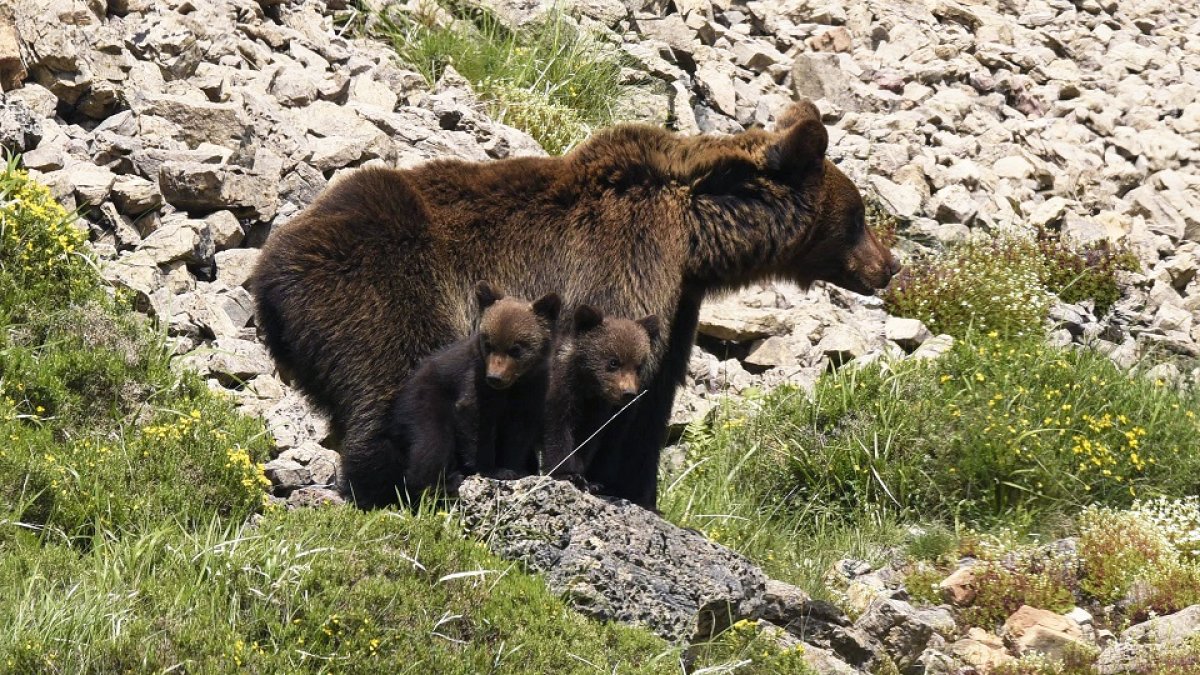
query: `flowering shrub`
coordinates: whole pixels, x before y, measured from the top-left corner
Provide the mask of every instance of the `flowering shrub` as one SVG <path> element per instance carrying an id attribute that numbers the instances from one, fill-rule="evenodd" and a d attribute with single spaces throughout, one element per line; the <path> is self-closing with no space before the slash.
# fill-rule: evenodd
<path id="1" fill-rule="evenodd" d="M 1180 554 L 1192 560 L 1200 560 L 1200 496 L 1190 495 L 1179 499 L 1159 498 L 1134 502 L 1133 511 L 1145 521 L 1155 527 L 1176 550 Z"/>
<path id="2" fill-rule="evenodd" d="M 1074 592 L 1079 585 L 1072 561 L 1064 556 L 1047 556 L 1025 551 L 1001 561 L 988 561 L 973 568 L 977 593 L 970 606 L 962 612 L 965 624 L 993 629 L 1001 624 L 1024 604 L 1060 613 L 1068 611 L 1075 605 Z"/>
<path id="3" fill-rule="evenodd" d="M 810 675 L 815 672 L 804 660 L 804 644 L 798 643 L 792 647 L 782 647 L 770 630 L 762 630 L 756 622 L 744 619 L 738 621 L 709 643 L 700 644 L 692 649 L 693 661 L 688 671 L 755 673 L 769 674 L 784 673 L 792 675 Z"/>
<path id="4" fill-rule="evenodd" d="M 922 319 L 932 331 L 962 337 L 972 330 L 982 333 L 996 331 L 1005 336 L 1023 336 L 1040 334 L 1042 322 L 1049 308 L 1050 297 L 1042 281 L 1042 261 L 1031 254 L 1032 242 L 1018 235 L 1003 235 L 995 239 L 975 238 L 932 259 L 911 262 L 882 294 L 886 307 L 891 314 Z"/>
<path id="5" fill-rule="evenodd" d="M 27 174 L 17 169 L 16 160 L 10 160 L 0 175 L 0 287 L 17 295 L 9 297 L 9 307 L 15 307 L 20 299 L 43 294 L 50 294 L 55 302 L 68 302 L 80 299 L 80 295 L 96 288 L 82 246 L 87 239 L 86 230 L 74 225 L 75 217 L 54 200 L 48 188 L 27 178 Z"/>
<path id="6" fill-rule="evenodd" d="M 197 521 L 219 514 L 243 518 L 263 506 L 265 480 L 258 462 L 267 455 L 268 441 L 259 422 L 238 416 L 230 402 L 209 392 L 197 376 L 172 374 L 167 353 L 158 335 L 107 293 L 84 249 L 85 235 L 44 187 L 32 181 L 11 162 L 0 176 L 0 439 L 0 520 L 54 529 L 74 539 L 108 528 L 123 530 L 158 519 Z"/>
<path id="7" fill-rule="evenodd" d="M 1155 615 L 1169 614 L 1200 602 L 1200 565 L 1193 557 L 1195 497 L 1179 500 L 1158 499 L 1136 503 L 1131 511 L 1120 511 L 1104 508 L 1089 508 L 1080 515 L 1079 547 L 1083 573 L 1081 587 L 1092 598 L 1103 603 L 1123 602 L 1126 615 L 1131 621 L 1140 621 Z"/>
<path id="8" fill-rule="evenodd" d="M 1041 228 L 1033 237 L 1011 232 L 992 238 L 974 238 L 939 255 L 909 264 L 882 295 L 888 310 L 894 314 L 922 319 L 934 332 L 945 332 L 960 338 L 972 330 L 982 333 L 996 331 L 1005 336 L 1039 335 L 1053 295 L 1068 303 L 1093 300 L 1097 314 L 1105 314 L 1121 296 L 1116 277 L 1118 270 L 1137 270 L 1137 259 L 1129 252 L 1104 242 L 1080 248 L 1070 247 L 1055 233 Z"/>
<path id="9" fill-rule="evenodd" d="M 1148 568 L 1162 565 L 1174 558 L 1170 545 L 1157 529 L 1135 513 L 1091 508 L 1084 511 L 1079 518 L 1080 527 L 1079 544 L 1083 569 L 1082 589 L 1092 597 L 1103 603 L 1114 603 L 1122 598 L 1136 579 L 1142 576 Z"/>
<path id="10" fill-rule="evenodd" d="M 1200 460 L 1190 449 L 1200 432 L 1197 392 L 1178 392 L 1123 373 L 1103 356 L 1084 350 L 1060 350 L 1033 339 L 1012 344 L 993 337 L 960 342 L 948 355 L 933 363 L 909 361 L 841 370 L 818 381 L 811 403 L 785 388 L 769 394 L 762 406 L 771 413 L 752 418 L 743 429 L 733 430 L 731 443 L 775 451 L 792 471 L 786 486 L 774 489 L 796 506 L 815 503 L 845 510 L 882 509 L 898 513 L 986 520 L 1011 518 L 1014 512 L 1069 511 L 1092 502 L 1126 507 L 1145 492 L 1166 495 L 1195 494 Z"/>
<path id="11" fill-rule="evenodd" d="M 1062 241 L 1059 234 L 1041 227 L 1036 236 L 1038 251 L 1043 260 L 1042 278 L 1046 288 L 1066 303 L 1076 303 L 1089 299 L 1093 300 L 1096 315 L 1103 316 L 1121 298 L 1116 276 L 1117 271 L 1137 271 L 1140 266 L 1136 257 L 1132 252 L 1115 246 L 1104 240 L 1079 248 L 1072 248 Z"/>

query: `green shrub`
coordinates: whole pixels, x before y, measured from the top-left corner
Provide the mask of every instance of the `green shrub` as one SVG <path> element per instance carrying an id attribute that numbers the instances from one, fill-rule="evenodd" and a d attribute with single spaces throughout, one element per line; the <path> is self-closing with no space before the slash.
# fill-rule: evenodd
<path id="1" fill-rule="evenodd" d="M 98 536 L 86 554 L 24 530 L 0 552 L 0 622 L 0 670 L 7 672 L 161 672 L 173 669 L 193 673 L 408 672 L 458 674 L 491 673 L 601 672 L 678 673 L 679 652 L 647 632 L 635 628 L 591 620 L 571 610 L 536 578 L 489 554 L 484 547 L 465 538 L 457 517 L 431 513 L 363 512 L 335 507 L 287 512 L 271 511 L 255 526 L 218 519 L 191 528 L 163 519 L 155 528 L 121 537 Z"/>
<path id="2" fill-rule="evenodd" d="M 928 259 L 913 261 L 906 266 L 882 295 L 887 309 L 892 314 L 920 319 L 934 332 L 963 337 L 972 331 L 980 333 L 996 332 L 1004 336 L 1042 335 L 1042 324 L 1049 309 L 1049 298 L 1041 279 L 1042 265 L 1032 240 L 1010 233 L 993 239 L 975 238 Z"/>
<path id="3" fill-rule="evenodd" d="M 968 625 L 993 628 L 1001 624 L 1022 606 L 1026 605 L 1060 613 L 1068 611 L 1075 605 L 1075 591 L 1079 588 L 1075 566 L 1069 558 L 1052 556 L 1026 551 L 1002 561 L 989 561 L 973 568 L 977 594 L 969 606 L 962 611 L 962 619 Z"/>
<path id="4" fill-rule="evenodd" d="M 962 518 L 970 523 L 1012 522 L 1021 517 L 1044 522 L 1049 513 L 1070 513 L 1091 502 L 1127 507 L 1141 493 L 1180 496 L 1200 489 L 1200 457 L 1189 451 L 1199 430 L 1197 392 L 1178 392 L 1123 373 L 1103 356 L 1089 351 L 1053 348 L 1034 340 L 1015 343 L 983 339 L 961 342 L 938 362 L 907 361 L 842 369 L 818 380 L 811 402 L 800 392 L 781 388 L 763 398 L 760 413 L 726 434 L 721 443 L 769 457 L 791 469 L 789 477 L 759 488 L 799 510 L 817 504 L 849 514 L 880 509 L 921 520 Z"/>
<path id="5" fill-rule="evenodd" d="M 1137 623 L 1158 616 L 1174 613 L 1196 604 L 1200 604 L 1200 566 L 1193 562 L 1185 562 L 1173 557 L 1158 566 L 1147 568 L 1142 575 L 1137 592 L 1131 593 L 1125 612 L 1131 623 Z"/>
<path id="6" fill-rule="evenodd" d="M 12 162 L 0 177 L 0 430 L 0 502 L 6 505 L 5 517 L 30 527 L 49 528 L 83 544 L 99 530 L 127 531 L 164 518 L 203 523 L 216 514 L 242 519 L 262 506 L 264 477 L 258 463 L 267 457 L 268 439 L 260 423 L 237 415 L 230 402 L 208 391 L 198 377 L 173 374 L 161 336 L 117 299 L 109 296 L 83 246 L 86 236 L 43 187 L 28 179 Z"/>
<path id="7" fill-rule="evenodd" d="M 1046 288 L 1066 303 L 1076 303 L 1089 299 L 1094 301 L 1096 316 L 1104 316 L 1120 298 L 1120 290 L 1117 279 L 1117 271 L 1138 271 L 1140 265 L 1135 255 L 1128 250 L 1115 246 L 1104 240 L 1083 247 L 1073 248 L 1062 241 L 1060 234 L 1040 227 L 1036 237 L 1039 252 L 1043 262 L 1042 278 Z"/>
<path id="8" fill-rule="evenodd" d="M 913 559 L 933 562 L 948 561 L 958 549 L 959 539 L 955 532 L 940 524 L 934 523 L 920 529 L 907 544 L 906 551 L 909 557 Z"/>
<path id="9" fill-rule="evenodd" d="M 494 118 L 528 132 L 551 154 L 560 154 L 588 136 L 592 129 L 612 122 L 614 105 L 621 96 L 619 59 L 595 38 L 580 31 L 571 20 L 559 13 L 551 13 L 543 23 L 510 30 L 486 10 L 448 1 L 438 8 L 456 18 L 451 25 L 442 25 L 424 15 L 388 10 L 375 18 L 373 33 L 391 43 L 402 60 L 410 64 L 434 83 L 449 65 L 470 81 Z"/>
<path id="10" fill-rule="evenodd" d="M 921 561 L 911 567 L 906 573 L 904 579 L 904 586 L 913 604 L 934 605 L 939 605 L 943 603 L 941 590 L 939 584 L 948 576 L 947 572 L 938 568 L 925 561 Z"/>
<path id="11" fill-rule="evenodd" d="M 1151 568 L 1161 566 L 1175 557 L 1170 545 L 1152 525 L 1134 513 L 1092 508 L 1081 513 L 1079 520 L 1079 546 L 1083 570 L 1082 589 L 1092 597 L 1105 604 L 1113 603 L 1123 598 L 1133 583 Z"/>
<path id="12" fill-rule="evenodd" d="M 1031 236 L 1019 233 L 1003 233 L 994 238 L 976 237 L 936 255 L 911 262 L 883 294 L 886 308 L 893 314 L 921 319 L 934 331 L 962 337 L 970 332 L 983 333 L 994 332 L 1007 337 L 1040 335 L 1052 295 L 1070 303 L 1093 299 L 1098 316 L 1106 313 L 1121 296 L 1116 272 L 1137 269 L 1137 260 L 1131 253 L 1104 242 L 1080 248 L 1068 247 L 1056 233 L 1041 229 Z"/>
<path id="13" fill-rule="evenodd" d="M 1095 665 L 1099 652 L 1096 648 L 1080 644 L 1070 644 L 1063 649 L 1063 659 L 1051 659 L 1036 653 L 1029 654 L 1015 661 L 1000 664 L 990 671 L 994 675 L 1099 675 Z"/>

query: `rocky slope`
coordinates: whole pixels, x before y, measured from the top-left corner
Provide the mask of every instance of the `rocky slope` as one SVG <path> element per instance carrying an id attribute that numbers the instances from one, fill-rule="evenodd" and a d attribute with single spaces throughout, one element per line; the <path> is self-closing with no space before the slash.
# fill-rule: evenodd
<path id="1" fill-rule="evenodd" d="M 830 126 L 832 158 L 901 221 L 903 251 L 959 241 L 973 231 L 1047 224 L 1074 241 L 1122 240 L 1137 253 L 1144 271 L 1126 276 L 1126 295 L 1109 317 L 1094 317 L 1087 306 L 1058 307 L 1059 340 L 1093 343 L 1125 365 L 1154 350 L 1200 358 L 1200 60 L 1200 9 L 1187 3 L 1041 0 L 834 3 L 821 0 L 578 0 L 570 13 L 628 57 L 626 115 L 689 132 L 729 132 L 764 123 L 797 94 L 816 98 Z M 432 86 L 380 44 L 342 34 L 332 16 L 348 10 L 342 2 L 247 0 L 17 0 L 0 10 L 0 146 L 16 152 L 67 206 L 82 207 L 106 276 L 167 327 L 182 367 L 198 369 L 269 424 L 281 454 L 269 467 L 276 495 L 295 504 L 331 499 L 337 463 L 324 422 L 279 379 L 254 330 L 251 299 L 242 285 L 267 234 L 299 211 L 337 174 L 365 165 L 406 166 L 444 155 L 481 160 L 544 152 L 527 134 L 489 119 L 469 84 L 451 70 Z M 705 413 L 717 396 L 784 382 L 807 386 L 826 368 L 888 355 L 934 356 L 949 345 L 914 321 L 886 316 L 879 301 L 827 287 L 804 291 L 773 283 L 705 306 L 700 341 L 676 415 L 678 425 Z M 535 20 L 553 3 L 489 0 L 488 5 L 512 24 Z M 1195 378 L 1171 365 L 1160 374 Z"/>

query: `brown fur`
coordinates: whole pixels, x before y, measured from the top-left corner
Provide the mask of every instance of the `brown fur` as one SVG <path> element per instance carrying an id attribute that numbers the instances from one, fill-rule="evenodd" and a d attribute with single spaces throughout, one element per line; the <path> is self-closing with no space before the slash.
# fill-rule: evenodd
<path id="1" fill-rule="evenodd" d="M 482 281 L 475 290 L 482 316 L 480 331 L 424 359 L 403 387 L 394 404 L 387 436 L 398 452 L 392 465 L 399 474 L 378 482 L 401 485 L 409 500 L 440 484 L 453 494 L 463 476 L 477 473 L 509 479 L 536 472 L 537 450 L 541 443 L 543 415 L 554 327 L 561 302 L 556 294 L 548 294 L 532 304 L 504 296 L 492 286 Z"/>
<path id="2" fill-rule="evenodd" d="M 252 279 L 261 325 L 272 354 L 319 406 L 331 414 L 334 428 L 343 434 L 343 471 L 358 492 L 378 493 L 374 471 L 390 451 L 381 435 L 389 399 L 422 357 L 472 331 L 469 290 L 476 279 L 486 278 L 525 298 L 560 292 L 568 315 L 583 302 L 618 316 L 658 315 L 666 338 L 652 352 L 650 389 L 638 407 L 635 439 L 625 445 L 623 475 L 612 488 L 643 505 L 653 507 L 658 456 L 676 386 L 683 380 L 703 296 L 768 278 L 784 278 L 807 284 L 824 279 L 864 293 L 885 285 L 899 266 L 864 226 L 862 200 L 856 189 L 824 155 L 828 137 L 814 105 L 803 101 L 784 116 L 791 125 L 777 132 L 754 130 L 727 137 L 683 137 L 649 126 L 619 126 L 599 133 L 562 158 L 521 158 L 485 163 L 440 160 L 409 170 L 364 169 L 329 187 L 309 208 L 269 237 Z"/>
<path id="3" fill-rule="evenodd" d="M 551 368 L 546 407 L 546 433 L 542 464 L 544 473 L 576 481 L 595 491 L 612 492 L 593 478 L 607 474 L 596 461 L 611 464 L 613 453 L 601 454 L 601 448 L 611 448 L 623 435 L 632 416 L 632 408 L 622 408 L 633 404 L 646 379 L 652 345 L 659 337 L 658 317 L 648 316 L 638 321 L 604 316 L 589 305 L 582 305 L 576 310 L 570 331 L 559 336 Z"/>

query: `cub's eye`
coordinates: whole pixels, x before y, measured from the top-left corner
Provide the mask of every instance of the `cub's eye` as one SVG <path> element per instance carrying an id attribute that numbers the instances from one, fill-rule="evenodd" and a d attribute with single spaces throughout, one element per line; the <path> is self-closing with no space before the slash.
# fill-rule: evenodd
<path id="1" fill-rule="evenodd" d="M 513 358 L 520 358 L 524 351 L 523 347 L 520 345 L 515 345 L 507 351 L 508 355 Z"/>
<path id="2" fill-rule="evenodd" d="M 489 341 L 485 340 L 482 342 L 482 346 L 485 352 L 490 352 L 494 351 L 493 347 Z"/>
<path id="3" fill-rule="evenodd" d="M 608 372 L 614 372 L 618 370 L 620 366 L 620 361 L 616 358 L 610 358 L 606 364 Z"/>

